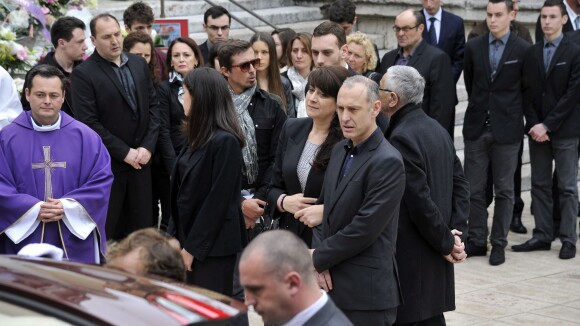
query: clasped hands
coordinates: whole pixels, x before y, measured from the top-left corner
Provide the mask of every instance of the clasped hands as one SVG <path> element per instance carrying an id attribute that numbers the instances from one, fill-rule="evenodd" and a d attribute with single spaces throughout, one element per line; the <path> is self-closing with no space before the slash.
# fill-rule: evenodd
<path id="1" fill-rule="evenodd" d="M 319 225 L 322 223 L 323 211 L 323 205 L 315 205 L 317 198 L 308 197 L 304 197 L 302 193 L 291 195 L 281 195 L 278 201 L 278 207 L 289 213 L 294 214 L 294 218 L 311 228 Z M 283 206 L 282 203 L 282 196 L 286 196 L 283 199 Z"/>
<path id="2" fill-rule="evenodd" d="M 528 133 L 533 140 L 537 142 L 541 142 L 550 141 L 550 139 L 547 133 L 548 131 L 544 125 L 545 124 L 539 123 L 532 127 Z"/>
<path id="3" fill-rule="evenodd" d="M 151 152 L 143 147 L 138 147 L 137 149 L 131 148 L 130 149 L 124 160 L 124 162 L 130 165 L 134 168 L 138 170 L 142 168 L 142 166 L 146 164 L 150 161 L 151 157 Z"/>
<path id="4" fill-rule="evenodd" d="M 41 222 L 55 222 L 61 220 L 64 216 L 64 208 L 60 200 L 52 198 L 48 198 L 45 202 L 40 205 L 40 210 L 38 216 Z"/>
<path id="5" fill-rule="evenodd" d="M 454 229 L 451 232 L 454 236 L 455 241 L 453 249 L 451 253 L 443 257 L 449 262 L 452 263 L 460 263 L 464 261 L 467 257 L 467 255 L 465 251 L 465 246 L 460 237 L 458 236 L 462 235 L 462 232 L 458 230 Z"/>

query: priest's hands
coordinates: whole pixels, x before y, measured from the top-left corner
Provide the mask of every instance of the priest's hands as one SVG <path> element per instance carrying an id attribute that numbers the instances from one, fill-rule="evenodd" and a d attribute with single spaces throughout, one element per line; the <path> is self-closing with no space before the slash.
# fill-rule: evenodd
<path id="1" fill-rule="evenodd" d="M 193 256 L 184 249 L 182 249 L 181 252 L 182 259 L 183 259 L 186 270 L 187 271 L 192 271 L 192 265 L 194 260 L 194 256 Z"/>
<path id="2" fill-rule="evenodd" d="M 125 158 L 124 162 L 130 165 L 134 168 L 140 170 L 142 166 L 146 164 L 150 161 L 151 157 L 151 152 L 144 147 L 140 147 L 136 149 L 130 148 L 129 152 Z"/>
<path id="3" fill-rule="evenodd" d="M 64 216 L 64 208 L 62 204 L 59 199 L 48 198 L 46 202 L 45 202 L 40 205 L 40 209 L 38 217 L 43 223 L 50 222 L 55 222 L 61 220 Z"/>
<path id="4" fill-rule="evenodd" d="M 306 225 L 311 228 L 318 226 L 322 223 L 323 215 L 323 211 L 324 205 L 314 205 L 307 207 L 298 211 L 294 215 L 294 217 Z"/>

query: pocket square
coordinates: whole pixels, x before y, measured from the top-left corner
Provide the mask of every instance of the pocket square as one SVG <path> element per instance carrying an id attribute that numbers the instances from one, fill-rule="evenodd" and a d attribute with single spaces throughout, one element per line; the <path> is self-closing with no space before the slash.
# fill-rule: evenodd
<path id="1" fill-rule="evenodd" d="M 517 63 L 518 62 L 517 58 L 516 60 L 507 61 L 504 63 L 505 65 Z"/>
<path id="2" fill-rule="evenodd" d="M 555 66 L 559 66 L 567 64 L 567 62 L 559 62 L 558 64 L 557 62 Z"/>

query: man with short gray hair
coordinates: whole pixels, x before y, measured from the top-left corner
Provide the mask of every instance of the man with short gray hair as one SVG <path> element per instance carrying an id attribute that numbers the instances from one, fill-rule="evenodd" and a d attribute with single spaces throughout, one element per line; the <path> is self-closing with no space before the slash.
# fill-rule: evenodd
<path id="1" fill-rule="evenodd" d="M 312 261 L 306 244 L 294 234 L 285 230 L 275 230 L 259 234 L 246 248 L 241 257 L 239 266 L 241 283 L 245 290 L 245 304 L 253 306 L 256 312 L 261 315 L 265 323 L 271 325 L 296 325 L 313 326 L 326 325 L 347 326 L 352 324 L 334 304 L 325 292 L 320 289 L 314 276 Z"/>
<path id="2" fill-rule="evenodd" d="M 467 220 L 469 209 L 469 186 L 463 172 L 460 160 L 455 153 L 454 145 L 445 129 L 421 109 L 425 81 L 416 69 L 408 66 L 391 66 L 381 80 L 381 103 L 390 120 L 390 125 L 385 135 L 389 142 L 401 153 L 405 165 L 406 187 L 401 203 L 396 248 L 396 255 L 403 298 L 404 302 L 397 310 L 397 324 L 438 325 L 445 325 L 443 312 L 455 309 L 454 276 L 454 263 L 462 262 L 466 257 L 461 236 L 467 229 Z"/>

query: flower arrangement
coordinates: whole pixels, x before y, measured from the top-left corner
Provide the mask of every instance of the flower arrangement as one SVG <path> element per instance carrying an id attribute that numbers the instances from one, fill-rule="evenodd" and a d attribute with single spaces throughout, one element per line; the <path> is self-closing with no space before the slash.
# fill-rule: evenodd
<path id="1" fill-rule="evenodd" d="M 8 26 L 0 26 L 0 65 L 6 69 L 11 75 L 19 73 L 24 73 L 38 62 L 42 53 L 42 49 L 29 49 L 16 42 L 16 35 Z"/>

